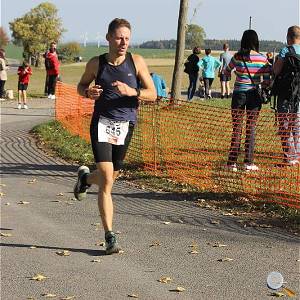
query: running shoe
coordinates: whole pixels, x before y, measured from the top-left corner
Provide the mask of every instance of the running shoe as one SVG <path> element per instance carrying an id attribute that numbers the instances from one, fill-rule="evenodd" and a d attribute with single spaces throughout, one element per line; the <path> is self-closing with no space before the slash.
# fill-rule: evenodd
<path id="1" fill-rule="evenodd" d="M 91 173 L 88 167 L 86 166 L 80 166 L 77 172 L 78 173 L 77 180 L 73 190 L 75 198 L 80 201 L 84 200 L 86 197 L 86 191 L 91 186 L 83 182 L 83 177 Z"/>
<path id="2" fill-rule="evenodd" d="M 106 255 L 110 255 L 115 253 L 119 253 L 120 249 L 117 242 L 115 233 L 111 231 L 109 231 L 105 233 L 106 249 Z"/>

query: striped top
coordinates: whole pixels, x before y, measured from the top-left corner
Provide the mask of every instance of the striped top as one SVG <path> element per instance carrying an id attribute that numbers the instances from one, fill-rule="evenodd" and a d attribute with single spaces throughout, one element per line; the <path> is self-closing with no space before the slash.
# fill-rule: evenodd
<path id="1" fill-rule="evenodd" d="M 251 76 L 255 84 L 262 82 L 262 78 L 266 84 L 270 84 L 270 76 L 272 71 L 271 66 L 268 62 L 266 57 L 259 53 L 254 53 L 244 59 L 249 70 Z M 232 58 L 230 62 L 225 71 L 225 74 L 230 75 L 231 71 L 235 69 L 236 76 L 236 80 L 234 86 L 234 91 L 239 92 L 246 91 L 256 88 L 252 83 L 244 64 L 241 55 L 235 54 Z"/>

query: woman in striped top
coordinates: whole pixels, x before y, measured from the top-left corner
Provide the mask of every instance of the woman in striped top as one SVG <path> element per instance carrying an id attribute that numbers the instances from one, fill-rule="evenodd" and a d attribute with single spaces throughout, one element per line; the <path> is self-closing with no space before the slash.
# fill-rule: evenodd
<path id="1" fill-rule="evenodd" d="M 262 83 L 262 85 L 266 86 L 270 84 L 271 67 L 268 62 L 267 58 L 263 55 L 259 53 L 259 42 L 257 33 L 253 30 L 246 30 L 243 34 L 241 42 L 241 48 L 233 57 L 227 67 L 225 72 L 230 75 L 231 71 L 235 69 L 236 77 L 232 99 L 231 107 L 232 111 L 232 115 L 233 129 L 232 133 L 231 144 L 227 166 L 234 171 L 237 171 L 237 161 L 240 150 L 243 120 L 246 111 L 246 127 L 245 150 L 245 159 L 244 157 L 245 169 L 248 171 L 254 171 L 259 170 L 257 166 L 253 164 L 253 159 L 255 140 L 255 132 L 256 122 L 258 118 L 262 103 L 258 99 L 255 86 L 252 81 L 257 84 Z M 249 75 L 245 63 L 247 66 L 252 79 L 252 80 Z"/>

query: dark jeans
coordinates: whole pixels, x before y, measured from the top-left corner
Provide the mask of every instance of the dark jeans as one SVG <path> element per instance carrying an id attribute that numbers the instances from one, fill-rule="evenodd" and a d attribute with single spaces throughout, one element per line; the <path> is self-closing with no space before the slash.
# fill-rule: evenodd
<path id="1" fill-rule="evenodd" d="M 277 119 L 279 126 L 279 130 L 278 132 L 280 136 L 281 140 L 284 157 L 284 161 L 288 162 L 296 159 L 300 160 L 300 104 L 292 112 L 289 106 L 289 101 L 283 97 L 281 98 L 279 95 L 277 102 Z"/>
<path id="2" fill-rule="evenodd" d="M 197 83 L 198 75 L 197 73 L 193 74 L 189 74 L 189 85 L 187 94 L 187 98 L 188 100 L 192 100 L 193 97 L 195 92 Z"/>
<path id="3" fill-rule="evenodd" d="M 5 93 L 4 86 L 6 81 L 4 80 L 0 80 L 0 98 L 5 98 Z"/>
<path id="4" fill-rule="evenodd" d="M 261 105 L 260 101 L 256 98 L 255 91 L 252 90 L 244 92 L 234 92 L 233 94 L 231 107 L 232 109 L 232 122 L 233 128 L 232 132 L 231 145 L 229 153 L 228 163 L 231 164 L 236 163 L 237 161 L 240 150 L 242 132 L 243 122 L 244 117 L 246 108 L 246 126 L 245 149 L 245 153 L 244 162 L 251 164 L 253 163 L 254 150 L 255 144 L 255 135 L 256 123 L 258 118 Z"/>
<path id="5" fill-rule="evenodd" d="M 49 75 L 48 86 L 48 94 L 55 95 L 55 91 L 57 79 L 58 75 Z"/>

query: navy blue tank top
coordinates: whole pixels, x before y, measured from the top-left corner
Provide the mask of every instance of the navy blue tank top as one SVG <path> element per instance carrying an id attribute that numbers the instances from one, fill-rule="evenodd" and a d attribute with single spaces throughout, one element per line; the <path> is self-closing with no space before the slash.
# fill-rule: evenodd
<path id="1" fill-rule="evenodd" d="M 109 64 L 106 59 L 106 54 L 100 55 L 99 58 L 99 67 L 97 76 L 94 83 L 101 86 L 103 90 L 98 100 L 95 101 L 94 112 L 94 117 L 98 118 L 100 115 L 106 118 L 117 121 L 130 121 L 134 123 L 136 122 L 136 118 L 138 105 L 138 101 L 137 97 L 122 96 L 117 92 L 115 87 L 112 86 L 112 83 L 117 80 L 122 82 L 133 88 L 138 88 L 138 80 L 136 74 L 136 69 L 131 54 L 127 53 L 124 61 L 120 65 L 116 66 Z"/>

